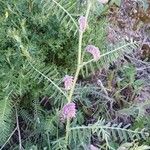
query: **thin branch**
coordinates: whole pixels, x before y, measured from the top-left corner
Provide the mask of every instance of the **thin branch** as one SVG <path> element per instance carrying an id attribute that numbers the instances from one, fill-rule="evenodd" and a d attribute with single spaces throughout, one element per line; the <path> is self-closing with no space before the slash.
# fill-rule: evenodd
<path id="1" fill-rule="evenodd" d="M 127 58 L 132 59 L 133 64 L 134 62 L 139 63 L 146 64 L 144 65 L 149 65 L 149 62 L 146 62 L 141 60 L 134 57 L 128 56 L 130 55 L 125 55 Z"/>
<path id="2" fill-rule="evenodd" d="M 11 138 L 17 129 L 17 126 L 10 135 L 9 137 L 0 149 L 1 150 L 4 148 Z"/>
<path id="3" fill-rule="evenodd" d="M 83 33 L 82 31 L 80 32 L 79 30 L 79 38 L 78 49 L 78 53 L 77 66 L 75 76 L 73 82 L 72 87 L 70 91 L 68 99 L 68 103 L 70 103 L 72 100 L 72 96 L 73 96 L 76 84 L 76 83 L 78 79 L 79 74 L 81 69 L 80 65 L 82 60 L 82 45 L 83 37 Z M 69 117 L 68 119 L 67 117 L 66 132 L 66 136 L 65 138 L 66 144 L 67 146 L 69 135 L 70 121 Z M 86 21 L 87 19 L 91 8 L 91 4 L 92 5 L 90 1 L 89 1 L 86 13 Z"/>
<path id="4" fill-rule="evenodd" d="M 46 135 L 47 133 L 47 136 L 48 148 L 51 149 L 50 142 L 49 133 L 47 131 Z"/>
<path id="5" fill-rule="evenodd" d="M 100 86 L 107 97 L 109 97 L 109 95 L 101 80 L 99 78 L 97 82 L 99 84 L 97 85 L 101 85 Z"/>
<path id="6" fill-rule="evenodd" d="M 18 133 L 19 143 L 19 150 L 22 150 L 22 145 L 21 136 L 19 124 L 18 116 L 17 107 L 16 110 L 16 120 Z"/>

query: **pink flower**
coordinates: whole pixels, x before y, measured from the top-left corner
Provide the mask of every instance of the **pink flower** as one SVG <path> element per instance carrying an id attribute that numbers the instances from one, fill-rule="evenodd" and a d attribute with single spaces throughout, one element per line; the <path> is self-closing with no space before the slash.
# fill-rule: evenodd
<path id="1" fill-rule="evenodd" d="M 63 121 L 68 118 L 70 119 L 74 117 L 75 117 L 76 114 L 75 103 L 71 102 L 72 103 L 69 103 L 65 105 L 64 106 L 61 111 L 61 117 L 62 121 Z"/>
<path id="2" fill-rule="evenodd" d="M 108 3 L 109 0 L 97 0 L 101 3 L 104 4 Z"/>
<path id="3" fill-rule="evenodd" d="M 94 146 L 95 145 L 90 145 L 90 150 L 98 150 L 100 149 Z"/>
<path id="4" fill-rule="evenodd" d="M 71 89 L 73 82 L 73 77 L 71 76 L 66 75 L 63 80 L 65 89 L 67 91 Z"/>
<path id="5" fill-rule="evenodd" d="M 87 21 L 86 17 L 82 16 L 81 15 L 78 21 L 79 24 L 79 28 L 82 33 L 83 32 L 86 30 L 87 26 Z"/>
<path id="6" fill-rule="evenodd" d="M 95 45 L 89 45 L 86 47 L 86 51 L 92 54 L 93 56 L 93 58 L 96 62 L 100 57 L 100 53 L 99 48 L 94 46 Z"/>

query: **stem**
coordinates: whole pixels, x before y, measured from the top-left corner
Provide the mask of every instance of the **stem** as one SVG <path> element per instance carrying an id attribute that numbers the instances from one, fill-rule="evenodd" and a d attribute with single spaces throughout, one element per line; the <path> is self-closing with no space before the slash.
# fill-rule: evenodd
<path id="1" fill-rule="evenodd" d="M 79 41 L 78 54 L 78 58 L 77 67 L 74 80 L 71 90 L 69 95 L 68 102 L 68 103 L 71 102 L 72 97 L 75 87 L 78 77 L 80 70 L 82 66 L 81 61 L 82 63 L 82 46 L 83 32 L 80 32 L 79 30 Z M 91 2 L 89 1 L 88 0 L 88 5 L 86 13 L 86 21 L 88 18 L 91 6 Z"/>
<path id="2" fill-rule="evenodd" d="M 50 144 L 49 133 L 47 131 L 47 136 L 48 148 L 51 149 Z"/>
<path id="3" fill-rule="evenodd" d="M 90 9 L 92 4 L 90 0 L 88 0 L 88 5 L 86 13 L 86 18 L 87 20 L 89 15 Z"/>
<path id="4" fill-rule="evenodd" d="M 16 120 L 18 133 L 19 143 L 19 150 L 22 150 L 22 146 L 21 135 L 19 124 L 18 116 L 17 107 L 16 110 Z"/>
<path id="5" fill-rule="evenodd" d="M 80 68 L 81 64 L 81 59 L 82 45 L 83 32 L 80 32 L 79 35 L 79 41 L 78 54 L 78 58 L 77 67 L 74 79 L 72 87 L 70 91 L 70 93 L 68 99 L 68 103 L 70 103 L 72 98 L 72 97 L 75 87 L 78 77 L 81 67 Z"/>
<path id="6" fill-rule="evenodd" d="M 83 32 L 81 31 L 79 31 L 79 39 L 78 54 L 77 67 L 73 83 L 72 87 L 70 91 L 68 99 L 68 103 L 70 103 L 72 99 L 73 94 L 75 89 L 76 84 L 80 71 L 80 70 L 82 66 L 81 61 L 82 63 L 82 46 Z M 70 127 L 70 120 L 71 119 L 67 118 L 66 133 L 65 142 L 66 140 L 66 146 L 68 143 L 69 133 L 70 129 L 69 131 Z M 86 13 L 86 21 L 88 18 L 91 6 L 91 2 L 89 1 L 88 0 L 88 5 Z"/>
<path id="7" fill-rule="evenodd" d="M 66 131 L 66 137 L 65 138 L 66 144 L 67 146 L 69 135 L 70 124 L 70 120 L 71 119 L 67 118 Z"/>
<path id="8" fill-rule="evenodd" d="M 70 91 L 70 93 L 68 99 L 68 103 L 70 103 L 71 102 L 75 87 L 78 77 L 79 73 L 81 68 L 80 69 L 81 58 L 82 44 L 82 42 L 83 32 L 79 32 L 79 40 L 78 55 L 78 62 L 76 63 L 78 63 L 75 75 L 72 87 Z M 68 142 L 69 132 L 70 124 L 70 120 L 71 119 L 67 118 L 66 133 L 65 142 L 66 140 L 66 146 Z"/>
<path id="9" fill-rule="evenodd" d="M 17 126 L 10 135 L 6 141 L 0 149 L 0 150 L 4 150 L 3 149 L 9 141 L 17 129 Z"/>

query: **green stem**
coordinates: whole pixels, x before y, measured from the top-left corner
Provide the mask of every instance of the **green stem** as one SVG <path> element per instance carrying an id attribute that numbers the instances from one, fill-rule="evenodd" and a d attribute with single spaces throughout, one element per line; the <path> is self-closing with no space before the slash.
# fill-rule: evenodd
<path id="1" fill-rule="evenodd" d="M 47 136 L 48 148 L 51 149 L 49 136 L 49 133 L 47 131 Z"/>
<path id="2" fill-rule="evenodd" d="M 91 7 L 92 4 L 90 0 L 88 1 L 88 5 L 86 13 L 86 19 L 88 19 L 89 14 Z"/>
<path id="3" fill-rule="evenodd" d="M 78 77 L 81 67 L 80 68 L 81 64 L 81 59 L 82 45 L 83 32 L 80 32 L 79 35 L 79 41 L 78 54 L 78 58 L 77 67 L 74 79 L 72 87 L 70 91 L 70 93 L 68 99 L 68 103 L 70 103 L 72 98 L 72 97 L 75 87 Z"/>
<path id="4" fill-rule="evenodd" d="M 81 31 L 79 31 L 79 39 L 78 54 L 77 67 L 73 83 L 72 87 L 70 91 L 68 99 L 68 103 L 70 103 L 72 101 L 72 97 L 75 89 L 76 83 L 81 69 L 82 63 L 81 65 L 82 59 L 82 46 L 83 32 Z M 68 143 L 69 133 L 70 129 L 69 131 L 70 127 L 70 120 L 71 119 L 67 118 L 66 131 L 66 138 L 65 136 L 66 146 Z M 88 0 L 88 5 L 86 13 L 86 21 L 88 18 L 91 6 L 91 2 L 89 1 Z"/>
<path id="5" fill-rule="evenodd" d="M 71 102 L 75 87 L 78 77 L 79 73 L 81 68 L 80 69 L 81 58 L 82 46 L 82 42 L 83 32 L 80 32 L 79 35 L 79 41 L 78 56 L 78 63 L 75 75 L 72 87 L 70 91 L 70 93 L 68 99 L 68 103 L 70 103 Z M 68 143 L 69 132 L 70 126 L 70 120 L 71 119 L 67 118 L 66 133 L 65 142 L 66 140 L 66 146 Z"/>
<path id="6" fill-rule="evenodd" d="M 68 143 L 69 134 L 70 124 L 70 119 L 68 117 L 66 127 L 66 138 L 65 136 L 66 146 Z"/>

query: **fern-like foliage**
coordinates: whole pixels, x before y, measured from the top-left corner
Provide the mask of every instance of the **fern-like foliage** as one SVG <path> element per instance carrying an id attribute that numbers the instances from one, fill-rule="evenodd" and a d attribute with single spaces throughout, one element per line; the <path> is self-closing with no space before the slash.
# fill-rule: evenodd
<path id="1" fill-rule="evenodd" d="M 122 123 L 118 124 L 106 123 L 107 122 L 103 119 L 100 120 L 99 119 L 96 123 L 86 126 L 78 126 L 70 128 L 70 139 L 73 139 L 75 143 L 79 142 L 80 143 L 88 143 L 91 141 L 91 137 L 92 135 L 96 135 L 100 141 L 104 141 L 103 140 L 108 144 L 109 142 L 112 138 L 115 140 L 126 141 L 131 140 L 145 138 L 143 139 L 147 138 L 148 135 L 149 137 L 148 131 L 147 133 L 144 129 L 142 130 L 138 130 L 140 129 L 133 130 L 129 129 L 130 124 L 123 126 L 122 127 Z"/>
<path id="2" fill-rule="evenodd" d="M 91 116 L 95 115 L 94 116 L 96 117 L 97 116 L 98 118 L 101 113 L 104 114 L 105 111 L 106 113 L 107 107 L 106 103 L 111 102 L 109 103 L 113 102 L 113 99 L 108 97 L 103 91 L 100 86 L 96 86 L 93 84 L 88 84 L 84 85 L 80 84 L 77 84 L 74 94 L 73 101 L 75 101 L 81 105 L 81 109 L 83 109 L 83 111 L 86 115 Z"/>
<path id="3" fill-rule="evenodd" d="M 139 121 L 144 117 L 147 115 L 145 115 L 146 113 L 146 107 L 147 109 L 150 105 L 150 104 L 149 100 L 144 101 L 139 103 L 132 104 L 129 108 L 125 108 L 119 111 L 119 113 L 124 114 L 135 117 L 136 120 Z"/>
<path id="4" fill-rule="evenodd" d="M 32 79 L 38 83 L 36 84 L 42 85 L 43 83 L 43 90 L 42 94 L 50 95 L 49 96 L 49 98 L 53 100 L 54 105 L 56 104 L 60 104 L 58 105 L 61 106 L 63 105 L 65 101 L 67 96 L 66 95 L 65 91 L 61 88 L 62 79 L 59 79 L 59 74 L 56 68 L 57 67 L 51 66 L 47 67 L 46 68 L 44 64 L 40 64 L 38 63 L 33 65 L 32 63 L 28 63 L 26 66 L 26 70 L 27 72 L 26 76 L 28 76 Z"/>
<path id="5" fill-rule="evenodd" d="M 67 67 L 70 72 L 74 72 L 76 65 L 77 41 L 79 36 L 75 36 L 78 30 L 77 21 L 80 15 L 85 15 L 86 0 L 41 0 L 10 0 L 0 0 L 0 11 L 2 15 L 0 17 L 0 47 L 1 51 L 0 60 L 0 76 L 1 82 L 0 87 L 5 90 L 0 90 L 0 146 L 3 145 L 5 149 L 18 149 L 19 145 L 15 138 L 18 137 L 18 133 L 14 130 L 14 120 L 13 107 L 16 107 L 18 111 L 18 118 L 21 135 L 22 148 L 28 149 L 43 149 L 62 150 L 70 149 L 74 150 L 83 149 L 88 149 L 88 146 L 92 143 L 95 138 L 101 142 L 109 143 L 111 136 L 116 140 L 125 141 L 129 140 L 145 138 L 147 134 L 143 131 L 133 130 L 129 129 L 129 125 L 125 126 L 108 123 L 103 119 L 93 124 L 87 125 L 85 114 L 85 112 L 81 107 L 84 106 L 88 108 L 92 105 L 98 105 L 98 113 L 93 115 L 94 121 L 101 112 L 103 114 L 102 107 L 106 107 L 107 100 L 100 87 L 97 87 L 93 85 L 77 85 L 73 96 L 72 101 L 77 102 L 77 117 L 71 121 L 71 125 L 69 139 L 69 144 L 67 145 L 64 137 L 65 135 L 65 123 L 60 122 L 59 113 L 60 115 L 60 110 L 67 101 L 67 93 L 62 87 L 62 77 L 59 75 L 63 75 Z M 93 4 L 88 23 L 89 27 L 84 36 L 82 51 L 84 54 L 84 48 L 89 44 L 93 44 L 100 48 L 101 52 L 101 59 L 97 62 L 90 61 L 90 55 L 85 53 L 82 74 L 84 77 L 94 73 L 96 69 L 108 66 L 110 62 L 116 61 L 118 57 L 122 57 L 123 53 L 131 50 L 136 47 L 135 43 L 124 42 L 117 45 L 111 45 L 107 46 L 105 42 L 106 38 L 106 34 L 107 20 L 105 16 L 98 17 L 101 15 L 101 9 L 98 5 L 96 12 Z M 13 88 L 12 94 L 5 94 L 7 87 L 10 92 Z M 46 100 L 46 104 L 43 104 L 43 99 Z M 76 124 L 81 125 L 85 126 L 76 126 Z M 94 0 L 90 2 L 98 2 Z"/>
<path id="6" fill-rule="evenodd" d="M 109 65 L 111 63 L 122 57 L 124 53 L 128 53 L 133 52 L 131 51 L 137 47 L 137 43 L 132 42 L 134 41 L 129 42 L 123 41 L 121 42 L 120 42 L 116 45 L 109 45 L 103 49 L 101 49 L 101 57 L 99 61 L 98 62 L 88 61 L 90 62 L 85 62 L 84 66 L 82 70 L 82 73 L 83 77 L 86 77 L 90 75 L 90 74 L 95 72 L 96 68 L 101 68 L 106 67 L 106 69 Z"/>
<path id="7" fill-rule="evenodd" d="M 63 150 L 67 149 L 66 143 L 65 142 L 65 138 L 61 138 L 53 142 L 52 143 L 53 147 L 52 150 Z"/>
<path id="8" fill-rule="evenodd" d="M 10 98 L 10 92 L 7 96 L 6 94 L 5 97 L 1 97 L 0 104 L 0 147 L 3 143 L 4 145 L 5 140 L 7 139 L 9 134 L 11 133 L 11 129 L 14 128 L 10 125 L 12 125 L 12 121 L 14 120 L 11 120 L 12 112 L 12 102 Z"/>
<path id="9" fill-rule="evenodd" d="M 76 20 L 72 15 L 72 14 L 76 14 L 77 10 L 77 2 L 79 1 L 73 0 L 68 1 L 62 0 L 43 0 L 41 1 L 42 9 L 42 14 L 46 14 L 45 17 L 47 18 L 51 15 L 55 15 L 60 22 L 60 26 L 61 24 L 65 25 L 66 29 L 67 29 L 70 31 L 68 32 L 73 31 L 75 32 L 78 28 L 78 24 L 77 26 Z"/>
<path id="10" fill-rule="evenodd" d="M 124 143 L 120 146 L 119 146 L 117 150 L 127 149 L 130 150 L 149 150 L 150 148 L 150 146 L 146 145 L 139 145 L 139 143 L 135 143 L 135 142 L 130 143 L 128 142 L 129 143 Z"/>

